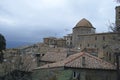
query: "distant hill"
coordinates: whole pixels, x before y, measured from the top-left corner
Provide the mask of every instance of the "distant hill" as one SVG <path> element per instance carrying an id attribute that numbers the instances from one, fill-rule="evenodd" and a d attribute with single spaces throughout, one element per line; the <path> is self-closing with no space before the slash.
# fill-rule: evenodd
<path id="1" fill-rule="evenodd" d="M 29 43 L 31 42 L 27 42 L 15 41 L 9 41 L 5 42 L 7 43 L 6 47 L 9 48 L 15 48 L 28 45 L 34 44 L 34 42 L 32 43 L 33 42 Z"/>

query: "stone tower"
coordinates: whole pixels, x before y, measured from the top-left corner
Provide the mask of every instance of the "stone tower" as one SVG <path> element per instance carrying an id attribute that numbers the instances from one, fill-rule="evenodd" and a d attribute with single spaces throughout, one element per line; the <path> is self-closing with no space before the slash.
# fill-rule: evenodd
<path id="1" fill-rule="evenodd" d="M 75 47 L 78 43 L 78 36 L 80 35 L 84 35 L 91 34 L 95 33 L 95 29 L 92 25 L 87 19 L 83 18 L 83 19 L 79 21 L 73 29 L 73 33 L 72 38 L 73 47 Z"/>
<path id="2" fill-rule="evenodd" d="M 120 32 L 120 6 L 117 6 L 116 9 L 116 22 L 115 20 L 116 26 L 116 31 L 119 32 Z"/>

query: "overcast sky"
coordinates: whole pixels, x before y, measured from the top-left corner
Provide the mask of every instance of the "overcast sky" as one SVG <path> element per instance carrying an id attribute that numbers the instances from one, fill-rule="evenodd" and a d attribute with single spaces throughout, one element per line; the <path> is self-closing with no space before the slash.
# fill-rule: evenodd
<path id="1" fill-rule="evenodd" d="M 114 0 L 71 0 L 0 0 L 0 33 L 2 33 L 5 37 L 8 43 L 8 41 L 29 42 L 37 42 L 41 41 L 43 37 L 53 36 L 57 36 L 60 37 L 72 32 L 72 28 L 76 25 L 77 22 L 83 18 L 85 18 L 91 22 L 94 27 L 95 27 L 97 32 L 104 32 L 108 31 L 108 26 L 109 22 L 115 22 L 115 6 L 118 5 Z"/>

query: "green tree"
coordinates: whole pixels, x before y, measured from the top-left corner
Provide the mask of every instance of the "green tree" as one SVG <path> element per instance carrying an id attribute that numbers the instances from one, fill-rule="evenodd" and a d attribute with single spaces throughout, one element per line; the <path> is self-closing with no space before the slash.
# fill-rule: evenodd
<path id="1" fill-rule="evenodd" d="M 0 36 L 0 63 L 2 63 L 4 58 L 3 56 L 4 54 L 3 55 L 3 50 L 7 49 L 6 48 L 6 41 L 3 35 L 1 33 Z"/>

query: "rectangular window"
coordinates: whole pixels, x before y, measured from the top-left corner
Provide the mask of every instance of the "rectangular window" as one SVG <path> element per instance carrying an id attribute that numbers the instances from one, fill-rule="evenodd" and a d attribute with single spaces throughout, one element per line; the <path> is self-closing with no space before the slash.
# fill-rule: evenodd
<path id="1" fill-rule="evenodd" d="M 93 46 L 96 48 L 96 45 Z"/>
<path id="2" fill-rule="evenodd" d="M 118 12 L 119 16 L 118 17 L 120 20 L 120 12 Z"/>
<path id="3" fill-rule="evenodd" d="M 105 36 L 103 36 L 103 41 L 105 41 Z"/>
<path id="4" fill-rule="evenodd" d="M 82 66 L 83 66 L 87 65 L 85 63 L 85 57 L 82 57 Z"/>
<path id="5" fill-rule="evenodd" d="M 115 36 L 113 36 L 113 40 L 115 40 Z"/>
<path id="6" fill-rule="evenodd" d="M 88 46 L 89 48 L 89 43 Z"/>
<path id="7" fill-rule="evenodd" d="M 111 62 L 111 53 L 109 53 L 109 59 Z"/>
<path id="8" fill-rule="evenodd" d="M 97 40 L 97 36 L 95 36 L 95 40 Z"/>
<path id="9" fill-rule="evenodd" d="M 80 43 L 80 48 L 82 46 Z"/>

